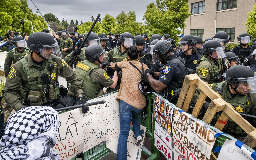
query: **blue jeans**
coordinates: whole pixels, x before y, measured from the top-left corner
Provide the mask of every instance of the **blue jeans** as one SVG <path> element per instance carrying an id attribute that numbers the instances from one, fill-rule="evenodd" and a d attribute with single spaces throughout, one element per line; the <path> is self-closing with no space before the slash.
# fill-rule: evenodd
<path id="1" fill-rule="evenodd" d="M 133 124 L 133 130 L 135 137 L 138 137 L 140 134 L 140 126 L 138 117 L 138 113 L 142 110 L 140 110 L 132 106 L 121 100 L 120 101 L 119 109 L 120 115 L 120 132 L 118 141 L 117 160 L 127 160 L 127 141 L 129 133 L 130 128 L 130 124 L 131 120 Z"/>

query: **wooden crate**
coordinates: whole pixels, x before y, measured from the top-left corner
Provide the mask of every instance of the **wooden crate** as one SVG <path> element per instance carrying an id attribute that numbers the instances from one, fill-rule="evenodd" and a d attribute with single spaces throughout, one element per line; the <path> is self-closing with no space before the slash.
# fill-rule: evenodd
<path id="1" fill-rule="evenodd" d="M 189 108 L 192 99 L 197 88 L 199 91 L 199 95 L 197 98 L 196 103 L 193 109 L 192 114 L 194 117 L 198 117 L 206 98 L 210 98 L 211 102 L 204 115 L 202 120 L 209 124 L 213 119 L 217 112 L 222 112 L 216 123 L 215 122 L 215 127 L 219 129 L 220 130 L 222 130 L 227 123 L 229 119 L 233 120 L 234 122 L 246 132 L 248 136 L 245 138 L 244 143 L 253 148 L 254 147 L 256 146 L 256 129 L 236 111 L 234 110 L 232 105 L 231 104 L 224 101 L 219 94 L 212 89 L 208 84 L 200 79 L 198 75 L 194 74 L 191 74 L 186 76 L 184 81 L 183 84 L 176 106 L 182 109 L 187 112 Z"/>

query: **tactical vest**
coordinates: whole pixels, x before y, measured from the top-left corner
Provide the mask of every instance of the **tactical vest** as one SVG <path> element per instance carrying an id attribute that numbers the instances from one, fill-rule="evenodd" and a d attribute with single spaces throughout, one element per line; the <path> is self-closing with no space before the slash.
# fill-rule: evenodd
<path id="1" fill-rule="evenodd" d="M 114 60 L 114 62 L 120 62 L 128 58 L 128 56 L 126 52 L 125 53 L 121 53 L 121 51 L 120 47 L 117 47 L 113 49 L 113 55 L 112 56 Z"/>
<path id="2" fill-rule="evenodd" d="M 169 83 L 167 87 L 163 92 L 163 96 L 169 100 L 170 102 L 175 103 L 177 101 L 180 90 L 180 89 L 182 86 L 185 76 L 185 72 L 186 70 L 185 65 L 181 58 L 176 58 L 169 60 L 167 63 L 167 65 L 172 66 L 176 65 L 176 70 L 173 76 L 173 80 Z M 178 69 L 180 72 L 181 73 L 177 73 Z"/>
<path id="3" fill-rule="evenodd" d="M 222 59 L 213 60 L 209 58 L 203 57 L 202 56 L 201 61 L 206 61 L 211 64 L 210 65 L 208 68 L 209 68 L 209 73 L 210 79 L 208 83 L 217 83 L 221 81 L 223 79 L 221 78 L 223 71 L 224 73 L 224 64 L 222 60 Z"/>
<path id="4" fill-rule="evenodd" d="M 21 61 L 23 68 L 24 75 L 23 76 L 27 79 L 24 79 L 22 83 L 23 83 L 24 94 L 25 103 L 27 103 L 27 105 L 43 105 L 48 104 L 57 99 L 59 94 L 59 88 L 57 78 L 58 77 L 57 72 L 57 62 L 55 62 L 51 59 L 48 60 L 42 64 L 43 65 L 39 67 L 32 65 L 34 66 L 30 67 L 28 61 L 28 57 L 24 57 Z"/>
<path id="5" fill-rule="evenodd" d="M 91 74 L 93 70 L 99 68 L 97 65 L 92 63 L 87 60 L 86 60 L 82 62 L 78 62 L 76 69 L 76 74 L 77 72 L 78 79 L 82 79 L 83 80 L 82 87 L 85 94 L 88 98 L 93 98 L 97 96 L 100 92 L 102 88 L 100 84 L 93 81 L 91 77 Z"/>

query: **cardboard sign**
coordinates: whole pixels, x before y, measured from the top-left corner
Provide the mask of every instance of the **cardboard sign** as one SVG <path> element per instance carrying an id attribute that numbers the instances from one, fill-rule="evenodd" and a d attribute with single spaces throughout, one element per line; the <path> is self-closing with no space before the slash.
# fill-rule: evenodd
<path id="1" fill-rule="evenodd" d="M 156 94 L 155 95 L 154 107 L 155 127 L 155 133 L 154 131 L 155 139 L 155 145 L 158 149 L 167 159 L 171 159 L 172 155 L 174 160 L 182 159 L 205 160 L 210 159 L 211 151 L 215 142 L 215 138 L 214 136 L 216 132 L 211 129 L 209 125 L 208 125 L 202 121 L 192 117 L 192 115 L 185 113 L 175 106 L 167 101 L 167 100 Z"/>
<path id="2" fill-rule="evenodd" d="M 85 114 L 81 113 L 81 109 L 77 109 L 66 112 L 59 115 L 60 122 L 59 129 L 59 133 L 57 136 L 57 143 L 54 148 L 56 152 L 60 155 L 61 159 L 68 160 L 74 157 L 81 152 L 85 152 L 94 147 L 102 143 L 102 142 L 106 142 L 107 147 L 116 153 L 120 127 L 119 114 L 119 104 L 116 98 L 116 93 L 111 94 L 88 101 L 88 102 L 92 102 L 104 100 L 105 102 L 104 104 L 100 104 L 89 107 L 89 112 Z M 134 154 L 140 160 L 140 156 L 141 146 L 135 146 L 135 139 L 131 133 L 128 139 L 128 151 L 129 155 L 132 155 L 130 159 L 134 160 Z"/>

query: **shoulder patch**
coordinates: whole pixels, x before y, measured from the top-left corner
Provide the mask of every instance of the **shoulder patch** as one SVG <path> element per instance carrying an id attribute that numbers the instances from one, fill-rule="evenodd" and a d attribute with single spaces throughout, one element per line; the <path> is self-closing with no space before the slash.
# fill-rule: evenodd
<path id="1" fill-rule="evenodd" d="M 16 76 L 16 71 L 14 67 L 12 66 L 8 75 L 8 78 L 11 79 L 15 78 Z"/>
<path id="2" fill-rule="evenodd" d="M 82 63 L 78 62 L 77 67 L 85 71 L 87 71 L 91 68 L 90 67 Z"/>
<path id="3" fill-rule="evenodd" d="M 207 68 L 200 68 L 199 70 L 199 74 L 203 77 L 207 77 L 209 72 Z"/>
<path id="4" fill-rule="evenodd" d="M 61 63 L 63 67 L 68 66 L 68 65 L 65 61 L 65 59 L 64 61 L 62 58 Z"/>
<path id="5" fill-rule="evenodd" d="M 104 76 L 107 81 L 109 78 L 110 78 L 106 72 L 104 72 Z"/>
<path id="6" fill-rule="evenodd" d="M 243 109 L 240 105 L 236 107 L 235 106 L 235 110 L 240 113 L 243 113 L 245 111 Z"/>
<path id="7" fill-rule="evenodd" d="M 165 75 L 169 73 L 171 69 L 171 67 L 170 66 L 166 66 L 164 70 L 163 69 L 163 74 L 165 74 Z"/>
<path id="8" fill-rule="evenodd" d="M 196 64 L 199 62 L 196 60 L 194 60 L 193 63 Z"/>

